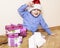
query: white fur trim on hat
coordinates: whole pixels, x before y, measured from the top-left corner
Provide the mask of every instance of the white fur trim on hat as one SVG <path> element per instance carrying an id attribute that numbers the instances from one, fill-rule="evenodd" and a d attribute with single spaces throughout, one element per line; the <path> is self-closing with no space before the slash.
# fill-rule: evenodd
<path id="1" fill-rule="evenodd" d="M 29 12 L 33 10 L 33 9 L 37 9 L 42 10 L 42 8 L 40 4 L 34 4 L 33 7 L 29 7 L 28 10 Z"/>

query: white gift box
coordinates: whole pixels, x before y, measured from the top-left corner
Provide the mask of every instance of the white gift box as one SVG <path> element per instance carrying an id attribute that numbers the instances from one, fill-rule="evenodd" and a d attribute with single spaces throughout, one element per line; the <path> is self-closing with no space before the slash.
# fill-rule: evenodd
<path id="1" fill-rule="evenodd" d="M 42 36 L 40 32 L 35 32 L 29 39 L 29 48 L 37 48 L 37 45 L 39 47 L 43 45 L 46 41 Z"/>

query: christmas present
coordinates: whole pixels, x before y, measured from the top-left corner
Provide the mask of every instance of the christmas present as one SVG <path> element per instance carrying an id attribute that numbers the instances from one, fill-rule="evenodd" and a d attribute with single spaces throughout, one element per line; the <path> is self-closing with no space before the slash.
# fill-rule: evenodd
<path id="1" fill-rule="evenodd" d="M 26 36 L 27 35 L 26 30 L 26 29 L 22 24 L 18 24 L 16 25 L 12 24 L 10 25 L 6 25 L 5 28 L 8 39 L 8 46 L 12 46 L 15 47 L 19 46 L 22 42 L 22 38 Z"/>
<path id="2" fill-rule="evenodd" d="M 21 36 L 25 37 L 27 34 L 27 30 L 22 24 L 18 24 L 17 26 L 20 30 L 20 36 Z"/>
<path id="3" fill-rule="evenodd" d="M 22 36 L 20 36 L 17 34 L 9 34 L 8 37 L 8 46 L 15 47 L 17 47 L 21 45 L 22 41 Z"/>
<path id="4" fill-rule="evenodd" d="M 40 32 L 34 32 L 34 33 L 29 39 L 29 48 L 37 48 L 38 46 L 38 48 L 42 46 L 46 43 L 46 39 L 42 36 Z"/>
<path id="5" fill-rule="evenodd" d="M 16 25 L 12 24 L 11 25 L 7 25 L 6 24 L 5 29 L 9 31 L 16 30 L 16 28 L 17 30 Z"/>
<path id="6" fill-rule="evenodd" d="M 5 27 L 7 35 L 11 33 L 14 34 L 12 33 L 16 33 L 21 34 L 19 35 L 25 37 L 27 33 L 26 34 L 26 29 L 22 24 L 18 24 L 16 25 L 12 24 L 10 25 L 6 25 Z"/>

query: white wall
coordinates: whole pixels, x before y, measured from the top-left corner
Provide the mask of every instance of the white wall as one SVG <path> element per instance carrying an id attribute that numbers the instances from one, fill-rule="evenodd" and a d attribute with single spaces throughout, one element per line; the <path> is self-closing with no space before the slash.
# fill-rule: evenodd
<path id="1" fill-rule="evenodd" d="M 60 21 L 59 23 L 60 17 L 60 0 L 41 0 L 42 5 L 43 9 L 43 14 L 46 21 L 50 27 L 55 26 L 60 26 Z"/>
<path id="2" fill-rule="evenodd" d="M 24 23 L 21 21 L 23 21 L 19 14 L 18 14 L 17 10 L 20 6 L 21 5 L 27 2 L 29 2 L 29 0 L 0 0 L 0 35 L 4 35 L 5 33 L 5 25 L 12 24 Z M 43 12 L 43 16 L 49 26 L 49 27 L 56 26 L 60 26 L 60 21 L 59 23 L 60 17 L 60 11 L 59 13 L 60 9 L 60 5 L 59 7 L 60 3 L 60 0 L 41 0 L 42 8 Z"/>

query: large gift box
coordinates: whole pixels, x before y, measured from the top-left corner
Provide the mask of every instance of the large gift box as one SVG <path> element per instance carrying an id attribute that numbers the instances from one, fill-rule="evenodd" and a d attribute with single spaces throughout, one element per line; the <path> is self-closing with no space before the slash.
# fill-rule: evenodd
<path id="1" fill-rule="evenodd" d="M 29 39 L 29 48 L 37 48 L 38 47 L 39 48 L 45 44 L 46 42 L 46 38 L 45 40 L 44 36 L 41 36 L 43 35 L 39 32 L 34 32 L 34 33 Z"/>
<path id="2" fill-rule="evenodd" d="M 26 28 L 21 24 L 16 24 L 18 25 L 10 24 L 12 25 L 7 25 L 5 26 L 6 34 L 8 38 L 8 45 L 11 46 L 19 46 L 22 42 L 22 38 L 26 36 L 27 35 Z"/>

